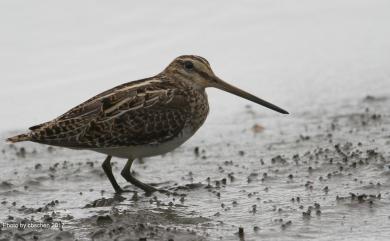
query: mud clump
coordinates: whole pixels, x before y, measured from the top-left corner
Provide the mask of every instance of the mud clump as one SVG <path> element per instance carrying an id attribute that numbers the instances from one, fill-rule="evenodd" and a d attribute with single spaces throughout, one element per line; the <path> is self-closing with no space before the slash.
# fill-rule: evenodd
<path id="1" fill-rule="evenodd" d="M 104 207 L 113 206 L 120 203 L 125 200 L 125 198 L 121 196 L 117 195 L 112 198 L 104 198 L 98 199 L 90 203 L 85 205 L 84 208 L 89 208 Z"/>
<path id="2" fill-rule="evenodd" d="M 243 240 L 245 235 L 244 232 L 244 228 L 243 227 L 239 227 L 238 235 L 241 240 Z"/>
<path id="3" fill-rule="evenodd" d="M 105 225 L 113 223 L 113 219 L 108 215 L 104 215 L 106 216 L 98 216 L 96 220 L 96 224 L 99 225 Z"/>

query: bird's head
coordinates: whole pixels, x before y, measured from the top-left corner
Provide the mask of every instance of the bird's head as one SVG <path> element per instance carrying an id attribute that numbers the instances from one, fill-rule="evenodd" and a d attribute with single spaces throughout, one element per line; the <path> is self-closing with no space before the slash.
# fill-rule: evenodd
<path id="1" fill-rule="evenodd" d="M 210 66 L 209 62 L 204 58 L 199 56 L 191 55 L 184 55 L 178 57 L 172 61 L 169 65 L 163 72 L 167 76 L 175 80 L 184 81 L 195 88 L 203 89 L 207 87 L 214 87 L 238 96 L 246 99 L 276 111 L 284 114 L 288 114 L 288 112 L 279 107 L 272 104 L 253 95 L 227 83 L 215 75 Z"/>

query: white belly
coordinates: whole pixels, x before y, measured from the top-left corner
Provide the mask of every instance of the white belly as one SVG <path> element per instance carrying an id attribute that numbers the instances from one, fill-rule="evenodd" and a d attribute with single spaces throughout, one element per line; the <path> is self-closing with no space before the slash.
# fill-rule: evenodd
<path id="1" fill-rule="evenodd" d="M 181 145 L 191 137 L 194 133 L 189 129 L 185 129 L 184 131 L 175 138 L 165 142 L 161 143 L 141 145 L 122 147 L 100 148 L 89 149 L 91 150 L 113 156 L 123 158 L 139 158 L 160 155 L 164 154 L 173 150 Z"/>

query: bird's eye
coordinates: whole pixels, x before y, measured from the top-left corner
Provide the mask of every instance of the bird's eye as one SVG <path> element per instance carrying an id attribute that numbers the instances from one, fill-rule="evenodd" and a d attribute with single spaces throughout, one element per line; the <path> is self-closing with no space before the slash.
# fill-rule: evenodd
<path id="1" fill-rule="evenodd" d="M 184 67 L 188 70 L 192 70 L 194 67 L 193 63 L 190 61 L 185 61 L 184 63 Z"/>

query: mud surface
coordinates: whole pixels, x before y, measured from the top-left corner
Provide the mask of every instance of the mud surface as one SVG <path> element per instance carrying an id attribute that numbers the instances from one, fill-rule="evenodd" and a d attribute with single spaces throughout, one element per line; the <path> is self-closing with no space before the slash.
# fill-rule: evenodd
<path id="1" fill-rule="evenodd" d="M 341 105 L 325 105 L 312 111 L 297 113 L 289 116 L 265 115 L 263 110 L 249 105 L 232 117 L 232 124 L 218 125 L 206 124 L 204 132 L 174 152 L 161 157 L 150 158 L 136 162 L 133 167 L 137 178 L 172 192 L 172 196 L 158 193 L 146 197 L 143 192 L 124 182 L 119 173 L 126 161 L 115 158 L 114 172 L 120 184 L 131 192 L 120 195 L 115 195 L 101 168 L 104 156 L 90 152 L 55 148 L 27 143 L 15 145 L 2 144 L 0 164 L 2 168 L 0 190 L 1 222 L 54 223 L 52 228 L 36 229 L 19 229 L 3 227 L 0 236 L 1 240 L 77 240 L 298 240 L 312 239 L 321 240 L 388 240 L 390 236 L 390 117 L 389 112 L 390 98 L 386 96 L 368 96 L 364 98 L 346 101 Z M 62 223 L 61 230 L 55 226 L 58 222 Z"/>
<path id="2" fill-rule="evenodd" d="M 246 106 L 249 102 L 213 89 L 209 89 L 210 114 L 206 122 L 194 137 L 172 153 L 135 162 L 133 166 L 136 176 L 141 180 L 174 193 L 169 196 L 159 193 L 149 196 L 125 182 L 119 174 L 126 161 L 114 158 L 114 173 L 120 185 L 131 192 L 116 196 L 101 167 L 105 156 L 96 153 L 55 148 L 29 143 L 22 143 L 12 146 L 0 141 L 0 240 L 294 240 L 390 240 L 390 74 L 389 70 L 390 54 L 389 1 L 379 0 L 277 1 L 268 0 L 248 1 L 148 1 L 112 3 L 108 1 L 45 1 L 43 5 L 32 1 L 1 0 L 0 5 L 0 87 L 0 139 L 25 131 L 29 127 L 52 119 L 74 106 L 103 91 L 126 82 L 151 76 L 161 71 L 175 57 L 185 54 L 195 54 L 205 57 L 220 78 L 288 110 L 292 114 L 284 116 L 254 105 Z"/>

